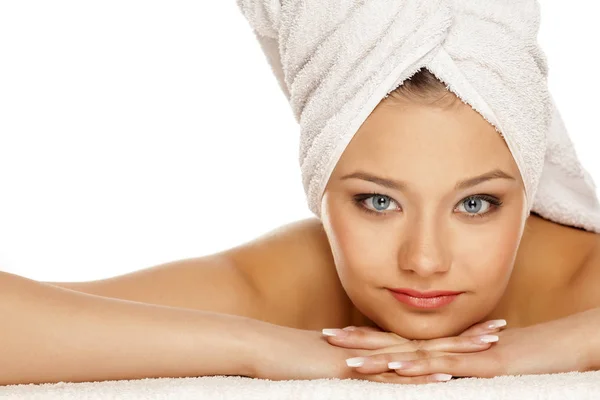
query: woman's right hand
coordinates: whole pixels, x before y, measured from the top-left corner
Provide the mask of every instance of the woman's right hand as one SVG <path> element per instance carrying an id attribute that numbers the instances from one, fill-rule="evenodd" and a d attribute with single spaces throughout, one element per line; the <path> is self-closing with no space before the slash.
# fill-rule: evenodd
<path id="1" fill-rule="evenodd" d="M 332 346 L 326 341 L 321 332 L 308 330 L 302 330 L 270 324 L 254 332 L 258 334 L 253 342 L 248 344 L 254 346 L 251 352 L 252 356 L 251 365 L 252 377 L 273 380 L 300 380 L 330 378 L 355 378 L 360 376 L 346 365 L 345 360 L 352 357 L 367 356 L 374 352 L 365 350 L 350 349 Z"/>

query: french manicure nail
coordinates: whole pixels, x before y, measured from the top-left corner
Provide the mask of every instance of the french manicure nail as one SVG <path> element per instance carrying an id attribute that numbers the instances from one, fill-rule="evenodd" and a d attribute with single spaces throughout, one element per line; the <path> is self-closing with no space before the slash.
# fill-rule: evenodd
<path id="1" fill-rule="evenodd" d="M 323 329 L 322 332 L 323 335 L 328 336 L 343 337 L 348 335 L 348 332 L 340 329 Z"/>
<path id="2" fill-rule="evenodd" d="M 490 321 L 489 320 L 488 329 L 495 329 L 506 326 L 507 325 L 507 321 L 503 319 L 498 319 L 500 320 L 494 320 Z"/>
<path id="3" fill-rule="evenodd" d="M 452 379 L 452 375 L 440 373 L 436 374 L 433 374 L 432 377 L 435 381 L 443 382 L 444 381 L 448 381 Z"/>
<path id="4" fill-rule="evenodd" d="M 394 362 L 389 362 L 388 364 L 388 368 L 391 369 L 399 369 L 404 367 L 405 365 L 405 364 L 401 362 L 396 361 Z"/>
<path id="5" fill-rule="evenodd" d="M 499 339 L 499 337 L 495 335 L 483 335 L 478 337 L 479 342 L 484 343 L 490 343 L 497 342 Z"/>
<path id="6" fill-rule="evenodd" d="M 342 329 L 345 331 L 353 331 L 357 328 L 354 326 L 348 326 Z"/>
<path id="7" fill-rule="evenodd" d="M 366 360 L 362 357 L 357 357 L 355 358 L 351 358 L 346 360 L 347 365 L 350 367 L 359 367 L 363 365 L 364 365 L 364 360 Z"/>

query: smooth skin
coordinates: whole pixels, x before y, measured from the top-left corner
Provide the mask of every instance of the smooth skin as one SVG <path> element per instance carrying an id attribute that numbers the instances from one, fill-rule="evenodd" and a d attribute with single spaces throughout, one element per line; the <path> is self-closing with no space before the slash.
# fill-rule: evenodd
<path id="1" fill-rule="evenodd" d="M 255 240 L 218 254 L 172 262 L 111 278 L 87 282 L 45 282 L 52 285 L 95 295 L 155 304 L 240 315 L 298 329 L 319 330 L 326 328 L 373 325 L 352 304 L 339 282 L 325 233 L 319 220 L 313 218 L 285 225 Z M 600 279 L 600 235 L 557 224 L 532 214 L 528 219 L 509 284 L 498 305 L 485 319 L 506 319 L 514 329 L 556 319 L 595 307 L 600 301 L 597 284 Z"/>
<path id="2" fill-rule="evenodd" d="M 377 350 L 356 350 L 364 347 L 365 337 L 355 338 L 350 349 L 343 348 L 344 340 L 326 336 L 336 347 L 324 341 L 320 329 L 370 325 L 350 303 L 339 282 L 321 223 L 315 218 L 289 224 L 251 242 L 215 255 L 177 261 L 106 279 L 87 282 L 38 282 L 8 273 L 0 273 L 3 330 L 0 334 L 0 353 L 5 361 L 0 368 L 0 384 L 98 381 L 152 377 L 180 377 L 225 374 L 277 379 L 355 378 L 398 383 L 422 383 L 435 381 L 440 371 L 423 369 L 421 375 L 409 379 L 389 372 L 360 376 L 362 370 L 348 367 L 344 360 L 376 354 Z M 579 265 L 568 264 L 569 251 L 587 240 L 590 253 L 598 244 L 597 235 L 558 225 L 532 215 L 529 219 L 508 290 L 496 309 L 487 319 L 506 318 L 510 328 L 500 334 L 545 321 L 566 321 L 560 317 L 593 307 L 599 260 L 595 255 Z M 584 334 L 564 335 L 564 329 L 556 332 L 570 343 L 560 347 L 572 352 L 595 336 L 586 332 L 600 319 L 588 317 L 576 324 Z M 375 346 L 380 352 L 398 344 L 394 340 L 403 340 L 386 333 L 385 342 Z M 589 370 L 592 360 L 580 360 L 574 369 Z M 416 341 L 410 351 L 425 355 L 422 341 Z M 521 335 L 529 341 L 540 343 L 539 335 Z M 526 346 L 520 349 L 518 361 L 531 349 Z M 476 334 L 495 333 L 493 329 L 476 329 Z M 528 298 L 535 299 L 532 307 L 526 307 Z M 488 351 L 503 345 L 503 338 Z M 562 306 L 545 308 L 545 304 Z"/>
<path id="3" fill-rule="evenodd" d="M 474 303 L 464 302 L 470 318 L 452 319 L 442 311 L 424 318 L 392 301 L 382 311 L 372 305 L 383 304 L 385 291 L 373 291 L 375 276 L 364 265 L 363 253 L 352 253 L 358 235 L 376 222 L 352 204 L 345 214 L 334 215 L 330 206 L 343 204 L 363 188 L 335 186 L 344 165 L 361 164 L 360 144 L 372 124 L 398 129 L 383 141 L 383 152 L 395 137 L 408 148 L 411 144 L 398 135 L 413 133 L 431 134 L 424 121 L 444 126 L 456 123 L 466 128 L 455 132 L 463 142 L 455 159 L 461 161 L 471 153 L 483 160 L 494 159 L 481 153 L 481 143 L 470 141 L 468 135 L 482 135 L 481 129 L 491 129 L 469 108 L 440 110 L 427 105 L 414 105 L 425 118 L 391 121 L 390 107 L 378 107 L 350 145 L 324 196 L 325 221 L 313 218 L 285 225 L 255 240 L 217 254 L 173 262 L 106 279 L 87 282 L 40 282 L 0 272 L 0 314 L 4 327 L 0 334 L 0 384 L 103 380 L 169 376 L 240 375 L 273 379 L 357 378 L 383 382 L 418 383 L 446 380 L 451 376 L 486 376 L 596 369 L 600 345 L 589 339 L 600 322 L 600 294 L 596 288 L 600 270 L 600 235 L 551 222 L 533 214 L 524 216 L 521 181 L 494 189 L 503 193 L 505 203 L 496 214 L 495 225 L 505 233 L 495 241 L 488 234 L 473 236 L 473 240 L 487 240 L 480 252 L 465 252 L 462 243 L 450 242 L 452 231 L 468 235 L 474 227 L 453 209 L 462 199 L 485 189 L 456 193 L 419 177 L 417 169 L 408 175 L 395 163 L 402 158 L 376 157 L 383 164 L 369 164 L 373 171 L 385 169 L 388 175 L 410 181 L 412 194 L 394 193 L 404 208 L 386 216 L 388 225 L 376 224 L 391 233 L 403 229 L 414 234 L 398 235 L 372 257 L 388 255 L 388 261 L 376 264 L 396 288 L 409 282 L 435 289 L 456 289 L 447 285 L 463 282 L 465 267 L 491 268 L 489 274 L 470 274 Z M 430 156 L 446 164 L 439 181 L 453 183 L 473 174 L 432 150 Z M 321 330 L 356 326 L 346 337 L 322 335 Z M 499 157 L 494 162 L 513 172 L 510 157 Z M 488 321 L 506 319 L 509 328 L 489 327 Z M 488 142 L 490 152 L 501 155 L 501 142 Z M 499 336 L 499 342 L 481 343 L 481 336 Z M 476 227 L 482 233 L 487 229 L 482 218 Z M 393 363 L 413 361 L 412 369 Z M 346 365 L 349 358 L 361 361 L 354 367 Z M 437 326 L 439 337 L 427 336 Z M 419 156 L 413 149 L 406 148 L 407 155 Z M 400 327 L 394 323 L 400 316 L 405 321 Z M 431 229 L 434 222 L 444 229 Z M 390 135 L 390 131 L 379 130 L 381 135 Z M 490 251 L 499 255 L 489 259 Z"/>

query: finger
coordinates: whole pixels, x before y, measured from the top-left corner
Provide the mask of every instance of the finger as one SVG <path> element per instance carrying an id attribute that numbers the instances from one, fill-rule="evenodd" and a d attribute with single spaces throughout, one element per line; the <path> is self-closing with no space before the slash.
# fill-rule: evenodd
<path id="1" fill-rule="evenodd" d="M 491 320 L 476 324 L 471 327 L 465 331 L 458 336 L 473 336 L 482 335 L 488 333 L 496 332 L 498 331 L 507 325 L 506 320 L 500 319 L 496 320 Z"/>
<path id="2" fill-rule="evenodd" d="M 484 352 L 479 353 L 465 354 L 447 354 L 436 357 L 431 357 L 395 362 L 389 365 L 398 375 L 405 376 L 416 376 L 427 375 L 437 373 L 443 373 L 458 377 L 477 377 L 490 378 L 501 374 L 497 363 L 489 356 Z"/>
<path id="3" fill-rule="evenodd" d="M 460 353 L 467 352 L 475 352 L 485 350 L 491 347 L 493 343 L 497 342 L 499 340 L 499 336 L 495 335 L 481 335 L 477 336 L 461 336 L 424 340 L 412 340 L 400 345 L 394 346 L 394 352 L 413 352 L 419 350 Z"/>
<path id="4" fill-rule="evenodd" d="M 385 373 L 370 375 L 362 375 L 355 378 L 358 379 L 384 383 L 407 384 L 416 384 L 439 383 L 448 381 L 452 379 L 452 376 L 447 374 L 433 374 L 410 377 L 398 375 L 392 372 L 387 372 Z"/>
<path id="5" fill-rule="evenodd" d="M 424 350 L 414 351 L 415 352 L 384 353 L 363 357 L 358 357 L 347 359 L 346 364 L 356 372 L 362 374 L 378 374 L 391 371 L 390 364 L 395 363 L 406 362 L 416 360 L 423 358 L 436 357 L 446 353 L 434 352 L 429 352 Z"/>
<path id="6" fill-rule="evenodd" d="M 407 340 L 393 333 L 387 332 L 368 330 L 360 328 L 353 330 L 331 329 L 323 329 L 323 335 L 330 344 L 340 347 L 348 348 L 373 350 L 401 344 L 407 342 Z"/>
<path id="7" fill-rule="evenodd" d="M 363 326 L 359 327 L 355 326 L 348 326 L 344 328 L 343 329 L 343 330 L 352 331 L 358 330 L 369 331 L 381 332 L 382 330 L 378 328 L 369 326 Z"/>

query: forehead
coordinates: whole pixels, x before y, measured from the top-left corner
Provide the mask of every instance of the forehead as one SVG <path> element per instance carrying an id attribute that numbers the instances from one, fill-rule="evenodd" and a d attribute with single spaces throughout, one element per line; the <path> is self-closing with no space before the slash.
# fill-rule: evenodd
<path id="1" fill-rule="evenodd" d="M 343 153 L 333 174 L 349 173 L 360 167 L 368 168 L 395 176 L 400 170 L 404 176 L 409 173 L 431 173 L 438 170 L 446 177 L 453 175 L 463 177 L 485 172 L 499 167 L 516 176 L 520 174 L 510 151 L 500 134 L 478 113 L 469 106 L 457 100 L 454 105 L 445 108 L 412 102 L 395 100 L 391 101 L 384 100 L 376 108 L 359 129 Z"/>

